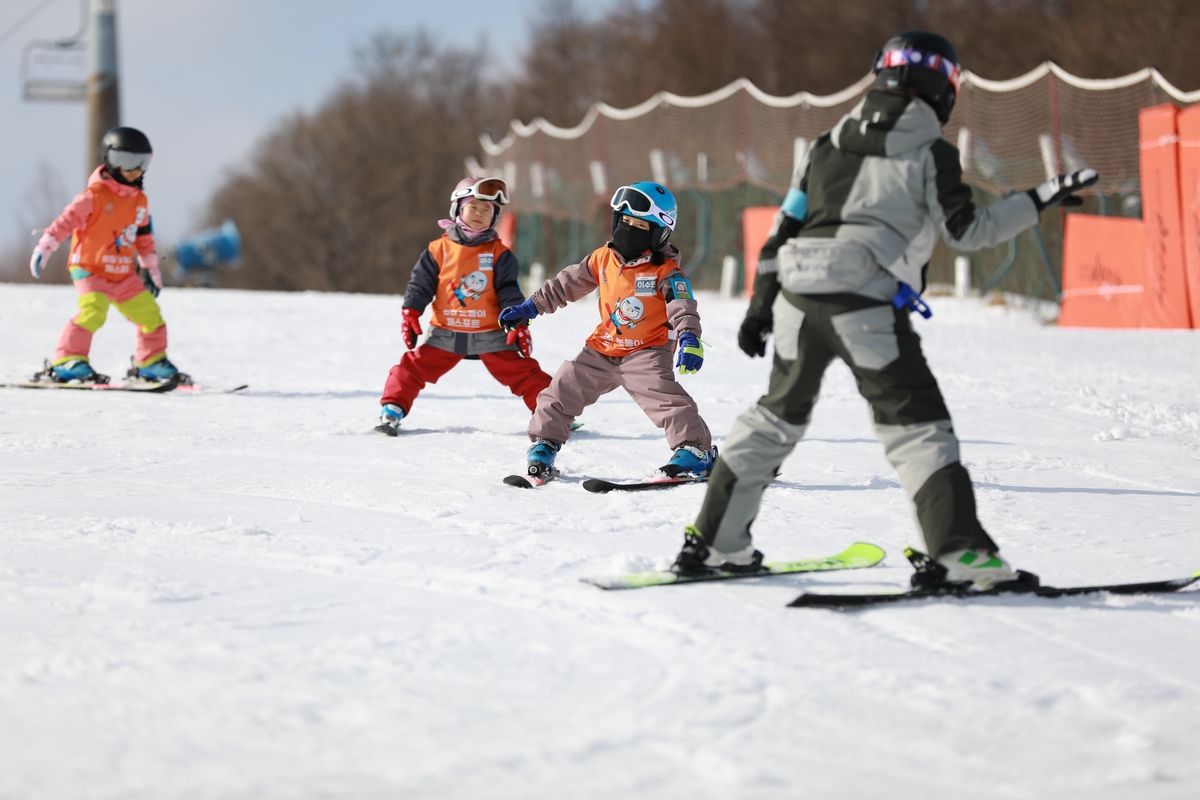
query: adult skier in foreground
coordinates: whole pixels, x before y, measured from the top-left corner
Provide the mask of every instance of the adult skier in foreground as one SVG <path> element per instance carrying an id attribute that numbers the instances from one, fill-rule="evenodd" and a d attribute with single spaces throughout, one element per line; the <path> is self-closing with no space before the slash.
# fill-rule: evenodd
<path id="1" fill-rule="evenodd" d="M 685 528 L 685 541 L 672 570 L 683 575 L 703 574 L 715 568 L 731 571 L 758 571 L 763 557 L 753 546 L 750 530 L 765 490 L 805 432 L 824 372 L 835 357 L 847 363 L 872 410 L 876 432 L 912 503 L 931 561 L 914 579 L 914 585 L 967 584 L 983 590 L 1012 580 L 1036 587 L 1037 576 L 1013 569 L 977 519 L 973 491 L 943 398 L 908 319 L 909 308 L 929 313 L 918 297 L 938 234 L 959 251 L 998 245 L 1037 223 L 1043 208 L 1081 202 L 1071 194 L 1096 182 L 1092 169 L 1059 177 L 981 210 L 974 205 L 971 190 L 962 180 L 959 151 L 941 136 L 956 99 L 961 72 L 955 50 L 943 37 L 927 32 L 905 32 L 890 39 L 875 59 L 876 83 L 854 110 L 816 141 L 798 168 L 759 263 L 751 306 L 739 333 L 739 345 L 749 356 L 765 355 L 765 335 L 773 330 L 776 350 L 767 394 L 736 420 L 712 473 L 697 521 Z"/>

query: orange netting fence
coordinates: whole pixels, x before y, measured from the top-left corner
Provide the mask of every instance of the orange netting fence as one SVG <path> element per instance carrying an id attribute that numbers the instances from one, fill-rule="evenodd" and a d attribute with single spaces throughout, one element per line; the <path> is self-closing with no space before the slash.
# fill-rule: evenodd
<path id="1" fill-rule="evenodd" d="M 723 256 L 741 253 L 741 209 L 778 203 L 805 148 L 855 105 L 872 83 L 870 75 L 841 92 L 825 97 L 802 93 L 786 97 L 768 96 L 744 78 L 703 97 L 683 97 L 664 92 L 631 109 L 618 109 L 597 102 L 575 128 L 559 128 L 539 118 L 530 123 L 513 122 L 507 136 L 498 143 L 483 135 L 484 164 L 467 159 L 468 173 L 502 176 L 509 182 L 516 217 L 516 250 L 523 264 L 541 261 L 553 270 L 568 264 L 604 240 L 611 192 L 619 185 L 649 178 L 669 186 L 680 200 L 680 225 L 673 240 L 681 246 L 686 264 L 700 285 L 716 286 Z M 1140 217 L 1138 110 L 1169 102 L 1184 106 L 1200 100 L 1200 92 L 1182 93 L 1151 68 L 1112 80 L 1084 80 L 1048 62 L 1022 77 L 1006 81 L 989 81 L 969 72 L 944 135 L 960 147 L 966 180 L 977 188 L 981 205 L 1014 189 L 1026 189 L 1057 173 L 1090 166 L 1102 175 L 1087 209 L 1093 213 Z M 1037 230 L 1020 241 L 971 258 L 975 285 L 984 286 L 1003 269 L 996 287 L 1034 296 L 1056 298 L 1059 288 L 1062 218 L 1050 213 Z M 949 276 L 952 253 L 942 247 L 931 265 L 932 280 Z"/>

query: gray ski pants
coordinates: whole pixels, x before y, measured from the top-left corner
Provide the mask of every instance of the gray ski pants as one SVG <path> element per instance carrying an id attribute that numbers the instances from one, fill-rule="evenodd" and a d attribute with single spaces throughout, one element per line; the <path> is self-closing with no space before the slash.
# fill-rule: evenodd
<path id="1" fill-rule="evenodd" d="M 929 553 L 934 556 L 962 548 L 998 549 L 977 519 L 974 495 L 968 473 L 960 463 L 958 442 L 939 388 L 923 356 L 918 335 L 912 329 L 907 313 L 896 310 L 891 304 L 853 294 L 797 295 L 782 289 L 773 307 L 775 352 L 768 393 L 735 421 L 712 473 L 696 526 L 709 544 L 726 553 L 751 544 L 750 526 L 757 515 L 763 493 L 807 429 L 823 374 L 834 358 L 840 358 L 851 368 L 860 392 L 871 406 L 875 430 L 912 503 Z"/>
<path id="2" fill-rule="evenodd" d="M 622 357 L 608 357 L 586 346 L 576 358 L 561 365 L 548 388 L 540 392 L 528 431 L 531 440 L 544 439 L 562 443 L 570 437 L 570 427 L 575 418 L 603 395 L 621 386 L 641 408 L 655 425 L 666 432 L 668 446 L 673 450 L 688 444 L 706 450 L 711 447 L 711 433 L 700 415 L 695 401 L 675 379 L 673 371 L 673 346 L 669 343 L 662 346 L 645 348 Z"/>

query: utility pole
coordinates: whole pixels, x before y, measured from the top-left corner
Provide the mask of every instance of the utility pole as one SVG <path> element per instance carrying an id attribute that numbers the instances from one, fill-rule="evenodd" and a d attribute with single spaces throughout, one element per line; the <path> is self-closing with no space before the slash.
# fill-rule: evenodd
<path id="1" fill-rule="evenodd" d="M 85 163 L 86 167 L 85 180 L 100 163 L 100 142 L 106 132 L 120 125 L 120 112 L 118 78 L 115 8 L 116 0 L 91 0 L 91 19 L 88 48 L 89 73 L 86 90 L 89 109 L 89 126 L 86 144 Z"/>

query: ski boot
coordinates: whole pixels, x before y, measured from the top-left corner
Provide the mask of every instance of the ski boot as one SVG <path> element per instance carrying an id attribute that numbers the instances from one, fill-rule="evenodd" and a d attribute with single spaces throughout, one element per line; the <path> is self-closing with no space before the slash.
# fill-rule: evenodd
<path id="1" fill-rule="evenodd" d="M 540 439 L 530 446 L 527 455 L 527 468 L 526 473 L 530 479 L 543 483 L 558 476 L 560 472 L 554 466 L 555 457 L 563 444 L 549 440 Z"/>
<path id="2" fill-rule="evenodd" d="M 381 409 L 380 422 L 374 429 L 376 431 L 392 437 L 398 436 L 401 421 L 405 415 L 404 410 L 396 404 L 388 403 L 383 405 Z"/>
<path id="3" fill-rule="evenodd" d="M 685 542 L 670 571 L 682 576 L 703 576 L 719 571 L 735 573 L 754 573 L 762 570 L 763 554 L 750 544 L 741 550 L 728 553 L 717 550 L 706 543 L 699 531 L 694 525 L 686 525 L 685 530 Z"/>
<path id="4" fill-rule="evenodd" d="M 171 361 L 164 355 L 151 363 L 139 367 L 131 356 L 131 367 L 127 372 L 127 378 L 132 381 L 138 381 L 150 383 L 164 383 L 171 382 L 181 385 L 189 385 L 193 382 L 188 375 L 179 371 Z"/>
<path id="5" fill-rule="evenodd" d="M 707 451 L 691 446 L 683 446 L 676 450 L 669 462 L 656 471 L 658 475 L 670 478 L 684 478 L 688 477 L 705 478 L 710 474 L 717 457 L 717 449 L 714 445 Z"/>
<path id="6" fill-rule="evenodd" d="M 1000 588 L 1005 591 L 1026 591 L 1036 588 L 1040 582 L 1036 575 L 1022 570 L 1014 570 L 1010 564 L 997 553 L 976 549 L 962 549 L 945 553 L 936 559 L 911 548 L 905 548 L 905 554 L 915 570 L 910 583 L 914 589 L 974 591 L 986 591 Z"/>
<path id="7" fill-rule="evenodd" d="M 47 360 L 43 371 L 34 376 L 35 381 L 50 381 L 60 383 L 80 383 L 105 384 L 109 383 L 110 378 L 95 371 L 86 358 L 78 358 L 56 365 L 51 365 Z"/>

